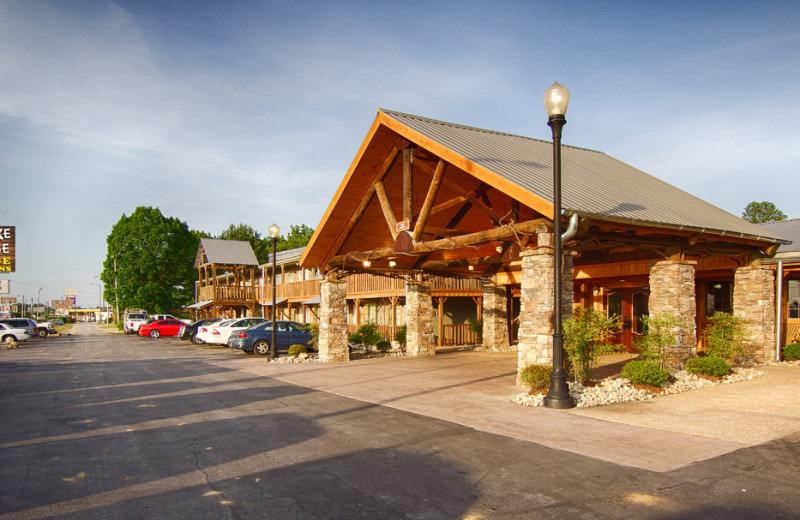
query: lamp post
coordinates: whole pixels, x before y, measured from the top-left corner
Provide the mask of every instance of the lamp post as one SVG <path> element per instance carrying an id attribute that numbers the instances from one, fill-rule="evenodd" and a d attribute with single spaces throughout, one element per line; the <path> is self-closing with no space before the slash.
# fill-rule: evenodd
<path id="1" fill-rule="evenodd" d="M 269 358 L 273 360 L 277 358 L 276 338 L 276 329 L 277 325 L 276 320 L 276 246 L 278 238 L 280 235 L 280 229 L 274 222 L 269 228 L 269 235 L 272 241 L 272 274 L 271 278 L 272 288 L 272 320 L 271 335 L 270 354 Z"/>
<path id="2" fill-rule="evenodd" d="M 544 93 L 544 104 L 549 116 L 548 123 L 552 130 L 554 179 L 553 216 L 554 279 L 554 321 L 553 344 L 553 366 L 550 385 L 548 392 L 544 399 L 544 406 L 548 408 L 562 409 L 573 408 L 575 404 L 569 393 L 564 366 L 563 334 L 562 329 L 562 286 L 561 265 L 562 261 L 561 238 L 561 144 L 562 128 L 566 123 L 565 114 L 569 101 L 569 92 L 567 88 L 556 82 Z"/>

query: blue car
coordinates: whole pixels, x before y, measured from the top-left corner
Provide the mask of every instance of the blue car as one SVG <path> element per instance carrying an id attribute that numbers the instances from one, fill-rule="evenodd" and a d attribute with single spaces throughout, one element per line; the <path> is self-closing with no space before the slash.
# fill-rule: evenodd
<path id="1" fill-rule="evenodd" d="M 270 321 L 233 333 L 227 343 L 227 347 L 239 349 L 250 354 L 255 353 L 261 355 L 266 355 L 270 353 L 272 337 L 272 322 Z M 276 350 L 287 350 L 291 346 L 297 344 L 308 346 L 313 342 L 313 337 L 306 326 L 292 321 L 278 321 L 276 331 Z"/>

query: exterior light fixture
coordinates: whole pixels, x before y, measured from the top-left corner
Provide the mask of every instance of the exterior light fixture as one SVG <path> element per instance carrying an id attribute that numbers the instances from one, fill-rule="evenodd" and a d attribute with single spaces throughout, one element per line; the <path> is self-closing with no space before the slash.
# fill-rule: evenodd
<path id="1" fill-rule="evenodd" d="M 474 270 L 474 266 L 473 265 L 469 265 L 468 268 L 469 271 L 473 271 Z"/>
<path id="2" fill-rule="evenodd" d="M 393 268 L 396 267 L 396 262 L 394 260 L 390 260 L 389 263 L 389 267 Z"/>
<path id="3" fill-rule="evenodd" d="M 567 88 L 556 82 L 544 93 L 544 104 L 549 117 L 547 125 L 551 127 L 553 140 L 554 195 L 553 200 L 554 292 L 553 369 L 551 375 L 551 383 L 543 404 L 546 408 L 565 409 L 575 407 L 575 403 L 570 395 L 564 368 L 564 359 L 562 317 L 562 281 L 561 271 L 562 255 L 561 232 L 560 228 L 561 220 L 561 145 L 562 129 L 566 122 L 565 115 L 569 101 L 569 92 Z"/>
<path id="4" fill-rule="evenodd" d="M 369 267 L 371 266 L 371 262 L 368 260 L 364 260 L 362 263 L 363 267 Z"/>
<path id="5" fill-rule="evenodd" d="M 280 235 L 280 229 L 278 225 L 274 223 L 269 228 L 268 232 L 272 242 L 272 305 L 272 319 L 271 336 L 270 353 L 269 357 L 272 361 L 277 358 L 276 336 L 276 328 L 277 326 L 276 319 L 276 247 L 277 241 Z"/>

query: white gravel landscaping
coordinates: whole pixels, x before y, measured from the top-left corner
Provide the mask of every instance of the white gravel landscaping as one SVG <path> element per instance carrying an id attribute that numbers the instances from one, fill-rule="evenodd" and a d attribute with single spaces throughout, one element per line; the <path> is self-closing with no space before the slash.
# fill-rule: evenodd
<path id="1" fill-rule="evenodd" d="M 764 377 L 765 373 L 754 368 L 734 368 L 732 373 L 722 380 L 717 382 L 691 374 L 685 371 L 679 371 L 672 374 L 674 379 L 666 384 L 662 392 L 656 392 L 646 389 L 639 389 L 635 387 L 626 379 L 617 377 L 604 379 L 595 386 L 586 387 L 579 383 L 569 382 L 570 392 L 578 407 L 588 407 L 634 401 L 641 401 L 655 398 L 660 395 L 675 394 L 723 384 L 729 384 Z M 543 406 L 543 401 L 546 391 L 542 393 L 533 395 L 526 393 L 518 394 L 512 398 L 512 402 L 522 405 L 535 407 Z"/>

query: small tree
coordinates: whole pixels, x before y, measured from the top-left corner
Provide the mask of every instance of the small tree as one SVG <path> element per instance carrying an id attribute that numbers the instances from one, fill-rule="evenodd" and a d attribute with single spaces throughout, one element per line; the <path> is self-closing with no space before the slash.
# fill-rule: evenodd
<path id="1" fill-rule="evenodd" d="M 670 313 L 659 314 L 661 315 L 645 316 L 642 318 L 644 325 L 644 333 L 640 340 L 634 346 L 641 351 L 644 358 L 658 365 L 660 369 L 667 370 L 670 362 L 670 353 L 671 347 L 677 343 L 676 337 L 682 324 L 677 317 Z"/>
<path id="2" fill-rule="evenodd" d="M 775 206 L 772 202 L 766 201 L 759 202 L 753 201 L 747 205 L 742 215 L 742 218 L 753 223 L 759 223 L 786 220 L 787 216 Z"/>
<path id="3" fill-rule="evenodd" d="M 402 351 L 406 351 L 405 350 L 407 339 L 407 325 L 403 325 L 398 327 L 395 334 L 395 339 L 400 345 Z"/>
<path id="4" fill-rule="evenodd" d="M 712 316 L 707 319 L 709 323 L 703 332 L 703 336 L 705 340 L 705 352 L 707 356 L 711 356 L 718 357 L 730 360 L 743 353 L 742 343 L 747 339 L 741 325 L 741 321 L 730 314 L 722 312 L 715 312 Z"/>
<path id="5" fill-rule="evenodd" d="M 608 342 L 615 332 L 618 326 L 618 317 L 607 317 L 594 309 L 578 306 L 572 317 L 563 322 L 564 342 L 564 348 L 572 367 L 572 373 L 575 381 L 585 384 L 590 380 L 592 370 L 596 367 L 599 357 L 603 354 L 617 350 L 617 346 Z"/>
<path id="6" fill-rule="evenodd" d="M 357 334 L 361 336 L 366 351 L 369 352 L 371 346 L 373 346 L 383 339 L 382 335 L 378 330 L 376 325 L 374 322 L 368 321 L 359 327 Z"/>

